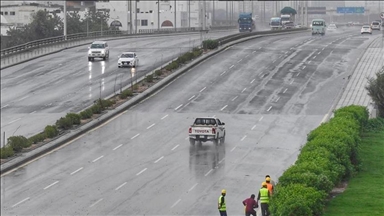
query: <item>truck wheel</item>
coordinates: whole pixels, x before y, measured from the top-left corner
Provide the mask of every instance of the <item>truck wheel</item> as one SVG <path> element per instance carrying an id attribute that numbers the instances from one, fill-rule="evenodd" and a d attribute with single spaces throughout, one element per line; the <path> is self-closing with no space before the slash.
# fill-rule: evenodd
<path id="1" fill-rule="evenodd" d="M 189 140 L 191 145 L 195 145 L 195 139 L 190 138 Z"/>

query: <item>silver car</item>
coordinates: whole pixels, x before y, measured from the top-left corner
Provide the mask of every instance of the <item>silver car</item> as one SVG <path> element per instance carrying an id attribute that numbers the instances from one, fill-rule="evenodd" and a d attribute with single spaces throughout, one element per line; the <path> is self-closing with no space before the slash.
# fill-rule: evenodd
<path id="1" fill-rule="evenodd" d="M 137 67 L 139 63 L 139 59 L 136 53 L 132 52 L 123 52 L 122 54 L 118 56 L 118 67 Z"/>
<path id="2" fill-rule="evenodd" d="M 107 42 L 103 41 L 96 41 L 92 43 L 90 47 L 88 47 L 88 61 L 94 61 L 95 58 L 103 58 L 103 60 L 107 60 L 105 59 L 109 58 L 109 48 Z"/>

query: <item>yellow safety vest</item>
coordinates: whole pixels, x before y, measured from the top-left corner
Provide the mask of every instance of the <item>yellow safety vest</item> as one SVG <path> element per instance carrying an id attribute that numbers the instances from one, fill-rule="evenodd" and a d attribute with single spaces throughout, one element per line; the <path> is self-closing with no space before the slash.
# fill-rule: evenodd
<path id="1" fill-rule="evenodd" d="M 220 209 L 219 207 L 219 211 L 226 211 L 226 206 L 225 199 L 224 197 L 224 202 L 221 207 Z M 218 203 L 220 207 L 221 201 L 222 196 L 223 198 L 222 194 L 219 198 Z"/>
<path id="2" fill-rule="evenodd" d="M 267 188 L 261 188 L 260 191 L 260 203 L 269 203 L 269 199 L 268 192 L 269 192 Z"/>

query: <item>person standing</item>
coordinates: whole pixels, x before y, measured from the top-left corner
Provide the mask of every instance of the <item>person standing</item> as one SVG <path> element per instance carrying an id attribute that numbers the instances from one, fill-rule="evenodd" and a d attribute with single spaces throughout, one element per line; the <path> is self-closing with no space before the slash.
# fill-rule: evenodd
<path id="1" fill-rule="evenodd" d="M 254 208 L 258 208 L 258 204 L 255 200 L 255 195 L 253 194 L 252 193 L 251 197 L 246 199 L 242 202 L 245 207 L 245 216 L 256 216 L 256 210 L 255 212 Z"/>
<path id="2" fill-rule="evenodd" d="M 270 177 L 267 177 L 266 180 L 267 186 L 268 192 L 269 190 L 271 197 L 273 195 L 274 187 L 274 186 L 271 182 L 271 181 Z"/>
<path id="3" fill-rule="evenodd" d="M 259 192 L 257 200 L 260 200 L 260 203 L 262 216 L 268 216 L 270 215 L 269 210 L 269 206 L 270 194 L 268 189 L 267 188 L 267 184 L 268 183 L 264 182 L 262 183 L 262 187 Z"/>
<path id="4" fill-rule="evenodd" d="M 225 198 L 226 194 L 226 190 L 224 188 L 221 192 L 221 196 L 219 197 L 218 204 L 218 208 L 220 215 L 221 216 L 227 216 L 226 207 Z"/>
<path id="5" fill-rule="evenodd" d="M 270 176 L 271 175 L 267 175 L 265 176 L 266 180 L 268 178 L 270 178 L 270 183 L 272 184 L 273 188 L 275 187 L 275 183 Z"/>

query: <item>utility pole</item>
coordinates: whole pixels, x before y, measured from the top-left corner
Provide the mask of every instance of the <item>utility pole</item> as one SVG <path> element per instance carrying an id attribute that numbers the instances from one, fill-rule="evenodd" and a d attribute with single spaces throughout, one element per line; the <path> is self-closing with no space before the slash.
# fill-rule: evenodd
<path id="1" fill-rule="evenodd" d="M 158 17 L 157 23 L 158 21 L 158 31 L 160 31 L 160 0 L 157 1 L 158 6 L 157 4 L 158 8 L 158 16 L 157 19 Z"/>
<path id="2" fill-rule="evenodd" d="M 188 27 L 191 28 L 191 10 L 190 5 L 191 7 L 190 2 L 192 0 L 188 0 Z"/>
<path id="3" fill-rule="evenodd" d="M 132 15 L 132 0 L 129 0 L 129 6 L 130 20 L 129 18 L 130 24 L 130 29 L 129 27 L 130 31 L 130 34 L 133 34 L 133 30 Z"/>
<path id="4" fill-rule="evenodd" d="M 135 34 L 139 33 L 137 31 L 137 1 L 135 1 Z"/>
<path id="5" fill-rule="evenodd" d="M 215 15 L 215 0 L 213 0 L 212 3 L 213 3 L 212 12 L 212 20 L 211 18 L 212 27 L 214 25 Z"/>
<path id="6" fill-rule="evenodd" d="M 64 34 L 64 40 L 67 40 L 67 4 L 66 0 L 64 0 L 64 31 L 63 36 Z"/>
<path id="7" fill-rule="evenodd" d="M 177 22 L 176 19 L 176 0 L 174 0 L 174 23 L 175 31 L 177 31 L 176 22 Z"/>

